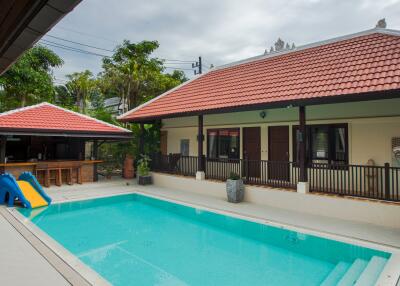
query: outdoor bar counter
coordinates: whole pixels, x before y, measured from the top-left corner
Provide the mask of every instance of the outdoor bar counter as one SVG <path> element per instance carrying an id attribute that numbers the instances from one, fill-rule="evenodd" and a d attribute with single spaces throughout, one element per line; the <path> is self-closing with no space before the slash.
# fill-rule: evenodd
<path id="1" fill-rule="evenodd" d="M 23 162 L 12 162 L 0 164 L 0 173 L 9 172 L 17 178 L 23 171 L 28 171 L 33 173 L 41 184 L 47 187 L 51 185 L 71 184 L 78 183 L 78 184 L 96 181 L 97 175 L 97 164 L 102 163 L 102 160 L 51 160 L 47 161 Z"/>

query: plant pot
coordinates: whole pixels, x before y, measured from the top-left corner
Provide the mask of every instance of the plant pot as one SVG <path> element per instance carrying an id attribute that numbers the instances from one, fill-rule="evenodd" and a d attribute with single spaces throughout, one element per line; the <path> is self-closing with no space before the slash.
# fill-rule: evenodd
<path id="1" fill-rule="evenodd" d="M 134 176 L 134 161 L 132 156 L 128 154 L 127 154 L 124 161 L 123 178 L 128 179 L 132 179 Z"/>
<path id="2" fill-rule="evenodd" d="M 151 175 L 143 176 L 139 175 L 138 180 L 138 184 L 141 185 L 147 185 L 152 184 L 152 177 Z"/>
<path id="3" fill-rule="evenodd" d="M 243 180 L 241 179 L 237 180 L 233 180 L 229 179 L 226 182 L 226 190 L 227 194 L 228 202 L 234 203 L 238 203 L 243 201 L 244 195 L 244 187 Z"/>

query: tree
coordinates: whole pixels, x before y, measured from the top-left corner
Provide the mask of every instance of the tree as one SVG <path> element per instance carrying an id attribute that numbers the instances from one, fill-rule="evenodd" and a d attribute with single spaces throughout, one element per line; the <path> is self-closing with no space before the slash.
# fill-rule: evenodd
<path id="1" fill-rule="evenodd" d="M 93 94 L 96 90 L 97 86 L 96 85 L 96 81 L 92 73 L 88 70 L 81 72 L 75 72 L 66 76 L 70 80 L 65 84 L 70 94 L 76 99 L 75 103 L 78 108 L 79 112 L 85 113 L 87 109 L 87 104 Z"/>
<path id="2" fill-rule="evenodd" d="M 71 94 L 67 87 L 64 85 L 57 85 L 59 86 L 55 86 L 55 94 L 56 92 L 55 99 L 55 103 L 65 108 L 72 109 L 76 109 L 75 105 L 76 101 L 76 99 L 73 94 Z"/>
<path id="3" fill-rule="evenodd" d="M 10 109 L 18 107 L 23 107 L 29 104 L 33 104 L 45 101 L 54 101 L 55 93 L 53 81 L 52 69 L 61 66 L 63 63 L 62 59 L 56 54 L 48 48 L 41 46 L 35 46 L 22 55 L 18 61 L 7 71 L 0 78 L 0 84 L 3 89 L 3 95 L 5 98 L 3 108 Z"/>
<path id="4" fill-rule="evenodd" d="M 103 59 L 103 66 L 105 73 L 109 75 L 112 74 L 120 76 L 122 81 L 123 87 L 121 90 L 121 96 L 127 99 L 128 108 L 131 109 L 135 107 L 144 101 L 142 90 L 146 88 L 146 84 L 163 71 L 163 63 L 161 60 L 149 57 L 159 46 L 158 41 L 143 41 L 136 44 L 124 39 L 123 45 L 118 45 L 112 57 Z"/>

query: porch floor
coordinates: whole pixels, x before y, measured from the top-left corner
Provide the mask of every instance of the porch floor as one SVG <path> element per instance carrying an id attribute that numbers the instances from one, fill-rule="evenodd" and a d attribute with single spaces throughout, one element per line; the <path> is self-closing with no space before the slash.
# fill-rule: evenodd
<path id="1" fill-rule="evenodd" d="M 59 202 L 92 198 L 131 193 L 135 192 L 163 198 L 218 211 L 265 221 L 271 224 L 290 228 L 296 230 L 302 230 L 311 234 L 317 234 L 322 233 L 335 239 L 336 235 L 345 237 L 343 241 L 354 239 L 360 240 L 362 245 L 371 242 L 395 248 L 394 252 L 400 252 L 400 229 L 394 229 L 330 218 L 312 215 L 266 206 L 249 203 L 231 204 L 222 199 L 185 191 L 149 186 L 138 186 L 134 180 L 115 179 L 114 180 L 70 186 L 52 187 L 46 190 L 55 202 Z M 0 284 L 10 284 L 10 281 L 14 281 L 13 285 L 25 285 L 28 278 L 30 285 L 44 285 L 52 281 L 51 285 L 64 285 L 68 283 L 57 268 L 48 263 L 48 257 L 38 252 L 29 241 L 28 236 L 12 227 L 8 219 L 0 216 L 0 225 L 2 245 L 7 245 L 8 250 L 3 250 L 0 257 Z M 26 278 L 21 276 L 21 269 L 25 269 L 27 273 Z M 48 277 L 45 283 L 40 279 Z M 5 207 L 1 207 L 2 212 L 6 211 Z M 34 274 L 41 273 L 41 277 Z"/>

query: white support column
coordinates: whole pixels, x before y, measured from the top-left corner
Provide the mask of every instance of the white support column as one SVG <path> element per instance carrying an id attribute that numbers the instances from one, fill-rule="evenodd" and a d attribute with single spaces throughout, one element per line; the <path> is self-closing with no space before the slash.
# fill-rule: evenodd
<path id="1" fill-rule="evenodd" d="M 300 193 L 305 194 L 309 193 L 309 183 L 307 182 L 298 182 L 297 187 L 297 192 Z"/>
<path id="2" fill-rule="evenodd" d="M 205 180 L 205 172 L 203 171 L 197 171 L 196 174 L 196 180 Z"/>

